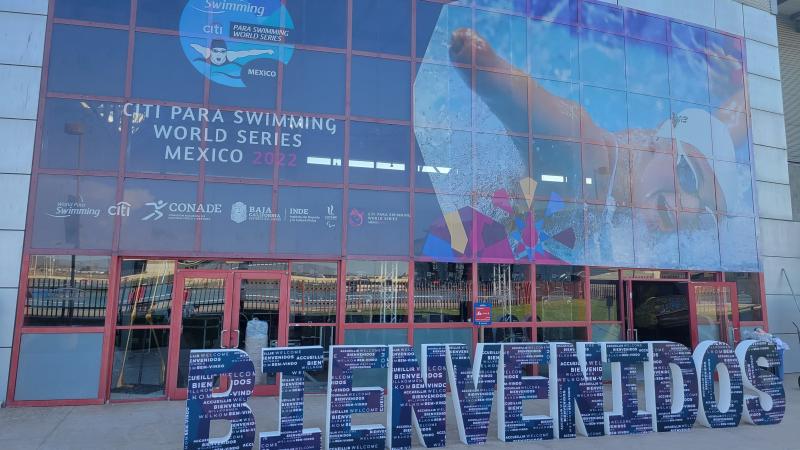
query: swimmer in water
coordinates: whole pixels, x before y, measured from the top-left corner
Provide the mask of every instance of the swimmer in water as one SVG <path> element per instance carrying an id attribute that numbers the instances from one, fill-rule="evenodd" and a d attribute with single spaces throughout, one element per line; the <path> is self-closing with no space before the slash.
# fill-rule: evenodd
<path id="1" fill-rule="evenodd" d="M 228 50 L 226 41 L 217 39 L 211 42 L 211 47 L 207 48 L 197 44 L 191 44 L 191 47 L 199 53 L 204 61 L 214 66 L 220 67 L 232 64 L 240 65 L 234 61 L 239 59 L 248 57 L 274 54 L 274 50 L 270 49 L 258 49 L 239 51 L 232 51 Z"/>

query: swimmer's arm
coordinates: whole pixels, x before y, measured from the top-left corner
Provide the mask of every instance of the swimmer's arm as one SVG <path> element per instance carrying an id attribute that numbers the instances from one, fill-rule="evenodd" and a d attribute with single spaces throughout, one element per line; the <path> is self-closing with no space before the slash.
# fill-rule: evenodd
<path id="1" fill-rule="evenodd" d="M 237 59 L 252 56 L 258 56 L 266 54 L 270 55 L 274 54 L 274 50 L 270 49 L 264 49 L 262 50 L 254 50 L 232 51 L 228 51 L 227 54 L 228 61 L 232 62 Z"/>
<path id="2" fill-rule="evenodd" d="M 202 47 L 201 45 L 195 44 L 190 44 L 191 47 L 203 56 L 204 60 L 210 58 L 211 54 L 211 50 L 208 48 Z"/>

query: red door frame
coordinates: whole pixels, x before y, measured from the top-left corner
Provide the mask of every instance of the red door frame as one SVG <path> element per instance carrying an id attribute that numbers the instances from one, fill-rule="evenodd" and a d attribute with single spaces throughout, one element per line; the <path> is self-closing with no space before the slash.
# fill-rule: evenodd
<path id="1" fill-rule="evenodd" d="M 288 274 L 281 272 L 249 272 L 245 271 L 234 273 L 233 295 L 231 308 L 232 312 L 230 327 L 230 348 L 237 348 L 241 332 L 238 319 L 241 309 L 241 285 L 243 280 L 279 281 L 278 326 L 278 347 L 288 347 L 289 296 L 289 279 Z M 278 387 L 280 380 L 279 374 L 274 385 L 255 385 L 253 396 L 278 396 Z M 261 368 L 256 366 L 256 373 L 261 373 Z M 236 339 L 232 338 L 236 332 Z"/>
<path id="2" fill-rule="evenodd" d="M 731 318 L 733 330 L 733 346 L 741 341 L 741 327 L 739 317 L 737 286 L 735 282 L 689 282 L 689 291 L 690 317 L 693 347 L 699 346 L 699 335 L 697 309 L 697 301 L 696 288 L 700 287 L 715 288 L 727 288 L 729 292 L 731 313 Z M 717 297 L 717 313 L 720 318 L 720 336 L 719 340 L 723 342 L 727 342 L 727 315 L 723 314 L 721 318 L 719 312 L 719 307 L 724 306 L 719 295 Z"/>

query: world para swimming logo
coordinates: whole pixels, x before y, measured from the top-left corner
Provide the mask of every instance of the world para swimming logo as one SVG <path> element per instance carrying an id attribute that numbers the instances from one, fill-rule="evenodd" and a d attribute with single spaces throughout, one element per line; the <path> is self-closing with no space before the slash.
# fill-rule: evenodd
<path id="1" fill-rule="evenodd" d="M 294 26 L 291 16 L 281 0 L 189 0 L 183 11 L 180 24 L 181 43 L 185 56 L 199 72 L 217 84 L 237 88 L 276 82 L 278 65 L 288 63 L 294 52 L 291 37 Z"/>

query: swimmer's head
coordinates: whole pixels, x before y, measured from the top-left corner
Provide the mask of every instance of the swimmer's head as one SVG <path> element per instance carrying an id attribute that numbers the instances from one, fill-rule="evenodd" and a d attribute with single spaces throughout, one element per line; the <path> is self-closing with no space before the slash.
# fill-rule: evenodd
<path id="1" fill-rule="evenodd" d="M 210 50 L 211 50 L 209 59 L 211 63 L 218 66 L 223 65 L 227 63 L 227 45 L 225 41 L 217 39 L 212 41 Z"/>

